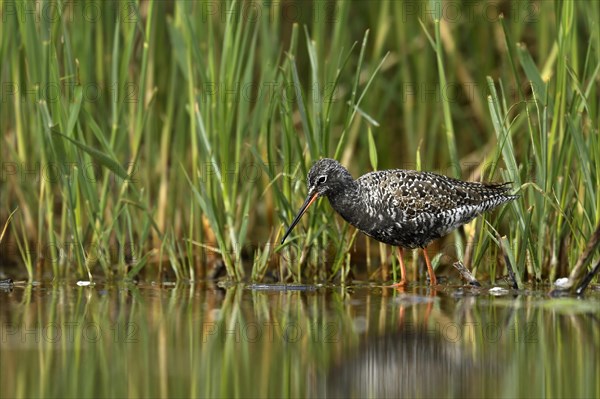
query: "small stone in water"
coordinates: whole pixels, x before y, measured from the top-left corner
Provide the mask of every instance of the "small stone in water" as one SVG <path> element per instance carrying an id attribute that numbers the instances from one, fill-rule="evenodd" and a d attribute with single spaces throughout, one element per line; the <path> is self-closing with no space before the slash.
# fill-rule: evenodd
<path id="1" fill-rule="evenodd" d="M 489 290 L 489 292 L 490 294 L 495 295 L 503 295 L 508 293 L 509 291 L 504 288 L 500 287 L 494 287 Z"/>
<path id="2" fill-rule="evenodd" d="M 569 284 L 569 278 L 565 277 L 563 278 L 559 278 L 554 282 L 554 286 L 561 288 L 568 288 Z"/>

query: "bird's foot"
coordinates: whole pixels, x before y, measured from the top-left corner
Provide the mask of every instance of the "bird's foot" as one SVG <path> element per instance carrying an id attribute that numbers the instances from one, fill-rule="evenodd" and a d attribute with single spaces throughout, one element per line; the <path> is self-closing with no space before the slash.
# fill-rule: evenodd
<path id="1" fill-rule="evenodd" d="M 405 279 L 401 279 L 401 280 L 397 282 L 390 285 L 391 288 L 402 289 L 408 284 L 406 280 Z"/>

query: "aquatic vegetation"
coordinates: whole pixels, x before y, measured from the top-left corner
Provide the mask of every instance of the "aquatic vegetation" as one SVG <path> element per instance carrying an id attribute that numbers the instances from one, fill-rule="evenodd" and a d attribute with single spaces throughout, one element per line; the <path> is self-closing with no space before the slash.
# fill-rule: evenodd
<path id="1" fill-rule="evenodd" d="M 421 9 L 412 2 L 381 2 L 377 6 L 344 2 L 125 2 L 120 8 L 109 2 L 71 3 L 8 2 L 3 17 L 1 47 L 2 68 L 0 226 L 8 226 L 1 242 L 0 261 L 17 264 L 9 273 L 25 273 L 30 280 L 49 278 L 169 279 L 198 280 L 223 274 L 234 280 L 349 281 L 354 275 L 386 281 L 398 271 L 389 247 L 376 245 L 343 224 L 324 203 L 296 228 L 293 239 L 279 246 L 283 230 L 306 194 L 305 175 L 318 158 L 335 157 L 356 176 L 373 169 L 403 168 L 429 170 L 468 180 L 511 181 L 520 198 L 496 213 L 470 224 L 442 243 L 432 265 L 439 268 L 459 260 L 477 276 L 494 279 L 511 271 L 518 282 L 549 280 L 569 275 L 600 219 L 600 140 L 599 136 L 600 6 L 597 2 L 540 2 L 485 11 L 478 2 L 458 7 L 459 14 L 450 14 L 444 2 L 431 2 L 432 9 Z M 421 273 L 421 263 L 415 255 L 409 273 Z"/>

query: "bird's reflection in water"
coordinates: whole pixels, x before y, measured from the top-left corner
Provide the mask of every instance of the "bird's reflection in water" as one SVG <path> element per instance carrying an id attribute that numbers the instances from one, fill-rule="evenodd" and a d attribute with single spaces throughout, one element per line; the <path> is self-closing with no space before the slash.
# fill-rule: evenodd
<path id="1" fill-rule="evenodd" d="M 432 311 L 432 305 L 435 294 L 430 294 L 430 298 L 421 296 L 407 296 L 400 299 L 399 314 L 399 322 L 395 331 L 376 337 L 369 337 L 352 353 L 339 360 L 329 371 L 320 385 L 323 394 L 329 397 L 394 397 L 475 397 L 498 392 L 500 380 L 498 361 L 497 357 L 493 357 L 494 361 L 477 357 L 464 342 L 457 342 L 440 333 L 439 329 L 431 327 L 432 318 L 444 318 Z M 408 321 L 410 313 L 408 309 L 416 304 L 422 308 L 420 323 L 412 323 Z"/>

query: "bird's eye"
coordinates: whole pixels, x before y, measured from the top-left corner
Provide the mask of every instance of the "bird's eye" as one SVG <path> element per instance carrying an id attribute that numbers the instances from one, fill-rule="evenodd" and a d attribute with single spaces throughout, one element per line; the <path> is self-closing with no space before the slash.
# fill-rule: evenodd
<path id="1" fill-rule="evenodd" d="M 319 184 L 320 185 L 325 183 L 327 179 L 327 176 L 325 175 L 321 175 L 323 176 L 319 176 L 317 180 L 317 184 Z"/>

